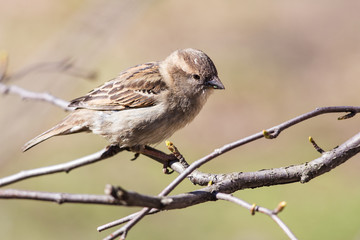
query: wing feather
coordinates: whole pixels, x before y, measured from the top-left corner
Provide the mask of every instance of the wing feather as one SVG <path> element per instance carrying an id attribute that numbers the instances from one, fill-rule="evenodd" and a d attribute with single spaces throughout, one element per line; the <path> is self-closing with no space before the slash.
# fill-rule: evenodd
<path id="1" fill-rule="evenodd" d="M 156 95 L 167 89 L 166 83 L 162 79 L 159 70 L 159 66 L 158 62 L 149 62 L 151 63 L 142 64 L 128 69 L 119 74 L 119 76 L 114 79 L 107 82 L 101 86 L 93 90 L 84 96 L 72 100 L 69 106 L 71 107 L 82 108 L 97 110 L 121 110 L 131 108 L 139 108 L 152 106 L 156 104 Z"/>

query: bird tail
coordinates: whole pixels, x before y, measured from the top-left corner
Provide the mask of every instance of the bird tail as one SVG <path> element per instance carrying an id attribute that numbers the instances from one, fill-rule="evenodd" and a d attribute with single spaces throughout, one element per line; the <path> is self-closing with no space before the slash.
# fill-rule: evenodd
<path id="1" fill-rule="evenodd" d="M 71 114 L 67 117 L 61 122 L 52 128 L 41 134 L 29 141 L 23 146 L 22 151 L 24 152 L 28 150 L 38 144 L 54 136 L 71 134 L 83 131 L 86 131 L 88 128 L 85 126 L 84 121 L 76 121 L 76 125 L 74 125 L 72 120 L 73 118 L 73 114 Z"/>

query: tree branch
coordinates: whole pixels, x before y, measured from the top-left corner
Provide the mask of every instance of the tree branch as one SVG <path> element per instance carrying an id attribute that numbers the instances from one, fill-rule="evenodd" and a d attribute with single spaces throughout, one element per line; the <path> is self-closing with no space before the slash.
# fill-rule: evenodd
<path id="1" fill-rule="evenodd" d="M 216 198 L 220 200 L 224 200 L 232 202 L 241 206 L 251 211 L 254 216 L 255 211 L 265 214 L 272 218 L 287 235 L 291 240 L 295 240 L 297 239 L 290 229 L 286 226 L 286 225 L 277 215 L 278 213 L 282 211 L 285 206 L 285 202 L 281 202 L 275 210 L 270 210 L 266 208 L 254 205 L 255 204 L 252 205 L 244 201 L 229 194 L 219 193 L 215 193 Z"/>
<path id="2" fill-rule="evenodd" d="M 247 188 L 254 188 L 288 183 L 299 182 L 304 183 L 324 173 L 329 171 L 349 159 L 360 151 L 360 133 L 359 133 L 338 147 L 324 154 L 319 158 L 307 163 L 295 166 L 291 166 L 283 168 L 264 170 L 255 172 L 241 173 L 234 173 L 233 177 L 225 179 L 218 183 L 198 191 L 192 195 L 192 200 L 195 205 L 209 200 L 207 196 L 213 192 L 230 193 Z M 144 208 L 125 225 L 104 239 L 109 240 L 114 239 L 119 236 L 126 237 L 127 232 L 151 210 L 150 208 Z M 182 180 L 178 181 L 179 177 L 184 175 L 198 160 L 192 164 L 183 172 L 166 188 L 158 195 L 160 197 L 168 195 L 167 189 L 171 189 L 170 186 L 179 184 Z M 168 209 L 172 206 L 170 204 L 164 207 L 164 209 Z M 175 204 L 176 200 L 174 198 L 172 204 Z"/>
<path id="3" fill-rule="evenodd" d="M 42 101 L 50 103 L 56 106 L 61 108 L 66 111 L 71 111 L 75 109 L 72 107 L 68 107 L 69 103 L 69 102 L 56 97 L 48 93 L 41 93 L 29 91 L 25 89 L 19 87 L 15 85 L 6 85 L 0 82 L 0 93 L 5 94 L 14 94 L 19 95 L 22 99 L 27 100 L 29 99 L 32 100 Z"/>
<path id="4" fill-rule="evenodd" d="M 343 163 L 350 158 L 360 152 L 360 133 L 359 133 L 331 151 L 325 152 L 322 156 L 307 163 L 291 166 L 273 169 L 262 170 L 254 172 L 243 172 L 227 174 L 223 180 L 199 190 L 193 192 L 176 195 L 168 198 L 172 200 L 165 205 L 157 208 L 166 209 L 166 210 L 183 208 L 214 199 L 208 193 L 216 192 L 228 193 L 232 193 L 236 191 L 249 188 L 253 188 L 298 182 L 304 183 L 327 172 Z M 82 165 L 77 166 L 68 164 L 55 165 L 58 171 L 63 171 L 67 172 L 74 168 Z M 8 192 L 2 192 L 0 198 L 9 198 Z M 30 194 L 28 198 L 36 200 L 38 195 Z M 143 205 L 135 205 L 141 206 L 152 207 L 151 203 L 144 202 Z M 89 164 L 92 162 L 85 162 L 77 159 L 79 164 Z M 96 155 L 103 155 L 105 150 L 100 150 Z M 121 195 L 125 194 L 125 189 L 116 189 L 122 193 Z M 57 197 L 47 199 L 57 202 Z M 128 202 L 123 205 L 134 205 L 133 203 Z M 108 147 L 105 152 L 110 156 Z M 114 197 L 120 194 L 109 194 Z M 60 202 L 71 202 L 66 199 Z M 18 195 L 13 195 L 15 199 Z M 37 200 L 46 200 L 40 198 Z M 26 196 L 25 192 L 22 196 Z M 13 182 L 6 182 L 9 184 Z M 156 198 L 160 200 L 163 198 Z M 3 185 L 5 181 L 2 181 Z"/>
<path id="5" fill-rule="evenodd" d="M 75 160 L 65 163 L 35 169 L 29 170 L 25 170 L 13 175 L 8 176 L 0 179 L 0 187 L 4 186 L 23 180 L 43 175 L 51 174 L 61 172 L 65 172 L 67 173 L 76 168 L 80 167 L 97 162 L 104 159 L 111 157 L 124 149 L 113 147 L 114 146 L 109 146 L 95 153 Z"/>
<path id="6" fill-rule="evenodd" d="M 140 213 L 138 212 L 131 214 L 123 218 L 119 219 L 116 220 L 98 227 L 97 230 L 98 231 L 100 232 L 113 227 L 120 225 L 129 221 L 135 217 Z M 161 211 L 162 210 L 156 209 L 151 209 L 149 213 L 147 215 L 155 214 Z"/>
<path id="7" fill-rule="evenodd" d="M 44 71 L 53 72 L 58 72 L 76 77 L 84 78 L 87 79 L 92 80 L 97 77 L 97 73 L 94 71 L 89 71 L 75 66 L 74 62 L 69 58 L 64 59 L 60 61 L 50 62 L 42 62 L 30 65 L 30 66 L 22 68 L 22 69 L 12 74 L 8 74 L 7 69 L 9 65 L 9 57 L 7 51 L 0 51 L 0 81 L 7 82 L 5 81 L 17 80 L 25 77 L 33 73 L 38 72 L 46 72 Z"/>
<path id="8" fill-rule="evenodd" d="M 78 77 L 89 79 L 96 79 L 96 72 L 92 71 L 87 71 L 74 66 L 73 62 L 69 59 L 57 62 L 50 62 L 38 63 L 30 66 L 12 74 L 7 74 L 7 69 L 9 64 L 9 60 L 7 52 L 2 51 L 0 54 L 0 93 L 5 95 L 8 94 L 15 94 L 19 96 L 25 100 L 34 100 L 47 102 L 61 108 L 66 111 L 71 111 L 76 108 L 68 107 L 69 102 L 62 99 L 56 97 L 48 93 L 43 93 L 33 92 L 22 88 L 15 85 L 7 85 L 3 83 L 5 82 L 22 78 L 34 72 L 41 71 L 59 71 L 59 72 Z"/>
<path id="9" fill-rule="evenodd" d="M 234 173 L 228 176 L 224 180 L 200 190 L 168 197 L 152 197 L 116 188 L 116 194 L 112 193 L 111 196 L 97 195 L 90 195 L 40 192 L 13 190 L 14 189 L 0 190 L 0 198 L 8 198 L 29 199 L 45 201 L 53 201 L 59 203 L 66 203 L 68 202 L 79 203 L 136 206 L 145 206 L 149 208 L 157 208 L 150 211 L 153 213 L 159 211 L 159 209 L 164 210 L 179 209 L 214 200 L 214 192 L 228 194 L 243 189 L 289 183 L 297 181 L 304 183 L 324 173 L 329 171 L 349 159 L 360 151 L 360 133 L 359 133 L 338 147 L 330 151 L 325 153 L 320 157 L 308 163 L 295 166 L 244 173 Z M 117 222 L 123 223 L 127 221 L 133 221 L 133 226 L 136 222 L 133 220 L 140 216 L 137 214 L 133 214 L 126 219 L 122 219 Z M 108 157 L 117 152 L 108 147 L 105 152 L 105 156 Z M 104 157 L 104 150 L 97 153 Z M 144 209 L 141 213 L 146 214 L 149 209 Z M 103 226 L 98 229 L 103 230 L 110 226 Z M 281 224 L 276 218 L 272 218 L 280 225 Z M 122 228 L 120 235 L 124 233 L 124 229 Z M 128 232 L 130 228 L 126 228 L 125 232 Z M 121 196 L 119 199 L 113 196 Z"/>
<path id="10" fill-rule="evenodd" d="M 5 199 L 22 199 L 44 201 L 48 201 L 55 202 L 59 204 L 68 203 L 75 203 L 105 205 L 139 206 L 141 207 L 146 206 L 151 206 L 152 208 L 161 209 L 168 202 L 168 198 L 161 198 L 145 195 L 130 191 L 127 191 L 123 189 L 121 191 L 121 196 L 116 198 L 110 195 L 77 194 L 50 192 L 32 191 L 13 189 L 0 189 L 0 198 Z"/>
<path id="11" fill-rule="evenodd" d="M 165 195 L 171 192 L 178 184 L 192 173 L 196 169 L 213 159 L 233 149 L 262 138 L 266 136 L 263 131 L 223 146 L 220 148 L 216 149 L 211 153 L 204 157 L 194 162 L 185 170 L 171 183 L 160 193 Z M 322 114 L 331 113 L 346 112 L 350 112 L 352 117 L 356 113 L 360 112 L 360 107 L 344 106 L 339 106 L 335 107 L 328 107 L 318 108 L 313 111 L 303 114 L 290 120 L 278 125 L 271 128 L 265 131 L 268 134 L 270 134 L 271 138 L 276 138 L 281 132 L 289 127 L 311 118 L 315 117 Z M 206 179 L 207 182 L 212 181 L 217 183 L 217 177 L 214 175 L 210 175 L 211 179 Z M 193 181 L 193 183 L 200 184 L 204 185 L 204 176 L 203 174 L 200 182 Z M 340 119 L 344 119 L 344 116 L 339 118 Z M 220 181 L 224 180 L 222 177 Z M 357 135 L 353 137 L 356 138 Z M 223 176 L 226 178 L 228 176 Z M 195 179 L 194 177 L 191 179 Z"/>

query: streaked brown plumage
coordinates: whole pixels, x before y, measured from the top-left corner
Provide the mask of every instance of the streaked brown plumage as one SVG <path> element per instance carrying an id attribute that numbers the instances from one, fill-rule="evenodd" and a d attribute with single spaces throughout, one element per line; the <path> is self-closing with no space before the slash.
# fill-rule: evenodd
<path id="1" fill-rule="evenodd" d="M 26 143 L 22 150 L 25 151 L 39 143 L 53 136 L 70 134 L 80 132 L 92 132 L 103 136 L 112 144 L 117 144 L 121 147 L 130 147 L 157 143 L 169 137 L 177 130 L 189 123 L 198 113 L 206 101 L 213 89 L 225 89 L 217 75 L 217 71 L 211 59 L 202 51 L 191 49 L 176 50 L 162 62 L 151 62 L 132 67 L 120 73 L 118 77 L 93 90 L 84 96 L 72 100 L 69 106 L 77 108 L 57 125 Z"/>
<path id="2" fill-rule="evenodd" d="M 69 106 L 79 108 L 85 108 L 95 110 L 122 110 L 126 108 L 132 108 L 152 106 L 155 102 L 154 96 L 165 90 L 167 87 L 165 82 L 163 81 L 159 72 L 159 63 L 155 62 L 151 62 L 133 67 L 123 72 L 116 78 L 93 90 L 86 95 L 72 100 Z"/>

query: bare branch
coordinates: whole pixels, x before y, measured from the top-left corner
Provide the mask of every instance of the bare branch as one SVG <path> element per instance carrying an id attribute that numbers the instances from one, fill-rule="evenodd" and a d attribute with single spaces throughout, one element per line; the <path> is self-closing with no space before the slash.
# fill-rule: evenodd
<path id="1" fill-rule="evenodd" d="M 241 206 L 251 211 L 257 211 L 265 214 L 272 218 L 280 227 L 287 235 L 291 240 L 295 240 L 297 239 L 290 229 L 286 226 L 286 225 L 277 215 L 279 211 L 271 210 L 270 210 L 266 208 L 254 205 L 252 205 L 244 201 L 229 194 L 219 193 L 215 193 L 216 198 L 220 200 L 224 200 L 232 202 Z"/>
<path id="2" fill-rule="evenodd" d="M 13 175 L 8 176 L 0 179 L 0 187 L 4 186 L 26 179 L 39 176 L 44 175 L 61 172 L 65 172 L 67 173 L 76 168 L 80 167 L 97 162 L 104 159 L 111 157 L 124 149 L 117 148 L 112 146 L 109 146 L 93 154 L 74 160 L 69 162 L 56 165 L 50 166 L 29 170 L 25 170 Z"/>
<path id="3" fill-rule="evenodd" d="M 292 126 L 309 119 L 323 114 L 332 113 L 348 112 L 349 113 L 344 116 L 339 117 L 338 120 L 348 119 L 349 118 L 353 117 L 358 113 L 360 112 L 360 107 L 348 106 L 332 106 L 330 107 L 321 107 L 307 113 L 301 115 L 281 124 L 277 126 L 271 128 L 266 131 L 270 133 L 271 133 L 273 138 L 275 138 L 284 130 Z"/>
<path id="4" fill-rule="evenodd" d="M 50 201 L 55 202 L 59 204 L 68 203 L 98 204 L 103 205 L 111 205 L 134 206 L 149 206 L 153 208 L 161 209 L 169 201 L 165 198 L 154 197 L 133 192 L 122 189 L 121 192 L 122 193 L 121 197 L 115 198 L 110 195 L 77 194 L 61 193 L 52 192 L 30 191 L 14 189 L 0 189 L 0 198 L 5 199 L 23 199 L 43 201 Z"/>
<path id="5" fill-rule="evenodd" d="M 71 111 L 75 109 L 72 107 L 68 107 L 69 103 L 69 102 L 56 97 L 48 93 L 39 93 L 26 90 L 15 85 L 6 85 L 0 82 L 0 93 L 5 94 L 14 94 L 18 95 L 23 99 L 27 100 L 28 99 L 40 101 L 44 101 L 50 103 L 63 109 L 66 111 Z"/>
<path id="6" fill-rule="evenodd" d="M 50 103 L 63 109 L 66 111 L 71 111 L 75 109 L 69 106 L 69 102 L 62 99 L 56 97 L 48 93 L 43 93 L 33 92 L 22 88 L 15 85 L 5 85 L 4 82 L 19 79 L 28 75 L 33 72 L 40 71 L 57 71 L 78 77 L 90 79 L 96 79 L 96 72 L 92 71 L 92 72 L 84 70 L 74 66 L 74 65 L 70 59 L 66 59 L 62 61 L 58 62 L 47 62 L 35 64 L 21 70 L 12 74 L 7 74 L 8 63 L 9 61 L 7 52 L 0 52 L 0 94 L 14 94 L 19 95 L 22 99 L 27 100 L 31 100 L 44 101 Z"/>
<path id="7" fill-rule="evenodd" d="M 95 79 L 97 75 L 95 71 L 89 71 L 75 66 L 73 61 L 69 58 L 67 58 L 60 61 L 50 62 L 42 62 L 34 64 L 33 64 L 18 71 L 14 73 L 7 75 L 4 77 L 4 81 L 8 81 L 17 80 L 36 72 L 58 72 L 72 76 L 91 80 Z M 8 63 L 6 66 L 7 67 Z"/>
<path id="8" fill-rule="evenodd" d="M 311 136 L 309 138 L 310 143 L 312 144 L 316 151 L 320 153 L 321 154 L 325 152 L 325 151 L 320 147 L 319 146 Z"/>
<path id="9" fill-rule="evenodd" d="M 187 177 L 196 169 L 213 159 L 233 149 L 251 142 L 264 137 L 264 133 L 262 130 L 261 132 L 254 134 L 250 136 L 231 143 L 224 146 L 218 149 L 216 149 L 208 155 L 194 162 L 184 171 L 171 183 L 161 192 L 159 196 L 164 196 L 171 192 L 177 185 Z M 340 112 L 347 112 L 356 113 L 360 112 L 360 107 L 342 106 L 337 107 L 327 107 L 319 108 L 315 110 L 301 115 L 288 121 L 271 128 L 265 131 L 271 134 L 273 138 L 277 137 L 281 132 L 289 127 L 311 118 L 315 117 L 322 114 Z"/>
<path id="10" fill-rule="evenodd" d="M 251 172 L 235 173 L 230 177 L 217 184 L 210 186 L 212 190 L 224 193 L 231 193 L 238 190 L 249 188 L 253 188 L 298 182 L 305 183 L 316 177 L 317 177 L 333 169 L 360 152 L 360 132 L 339 146 L 330 151 L 324 153 L 318 158 L 303 164 L 273 169 L 262 170 L 255 172 Z"/>
<path id="11" fill-rule="evenodd" d="M 131 229 L 134 226 L 145 216 L 148 215 L 151 210 L 150 208 L 144 208 L 141 210 L 122 227 L 119 229 L 115 231 L 103 239 L 104 240 L 113 240 L 120 236 L 120 239 L 124 240 L 125 239 L 127 234 Z"/>
<path id="12" fill-rule="evenodd" d="M 140 213 L 140 211 L 129 215 L 125 217 L 114 221 L 103 225 L 98 227 L 97 230 L 100 232 L 113 227 L 120 225 L 129 221 L 135 217 Z M 161 211 L 162 210 L 156 209 L 151 209 L 151 210 L 148 214 L 148 215 L 157 213 Z"/>
<path id="13" fill-rule="evenodd" d="M 264 170 L 256 172 L 242 173 L 233 174 L 232 178 L 226 179 L 218 183 L 196 191 L 165 198 L 147 197 L 141 197 L 144 201 L 140 203 L 150 208 L 145 208 L 140 212 L 127 217 L 126 220 L 122 219 L 116 222 L 121 223 L 128 221 L 130 222 L 105 239 L 113 239 L 117 236 L 124 236 L 144 215 L 148 214 L 154 203 L 146 201 L 155 201 L 157 208 L 166 209 L 175 209 L 182 208 L 205 202 L 214 200 L 213 192 L 230 193 L 246 188 L 250 188 L 280 184 L 289 183 L 298 181 L 305 182 L 330 170 L 343 163 L 360 151 L 360 133 L 359 133 L 338 147 L 330 151 L 325 153 L 319 158 L 305 164 L 283 168 Z M 61 202 L 75 202 L 71 195 L 56 193 L 50 198 L 48 193 L 44 196 L 38 193 L 30 192 L 22 193 L 16 192 L 23 198 Z M 117 152 L 112 147 L 105 149 L 108 151 L 100 151 L 102 156 L 108 157 Z M 105 196 L 106 204 L 118 205 L 117 201 L 121 200 L 111 197 L 112 204 L 109 200 L 109 196 Z M 127 197 L 121 199 L 125 205 L 131 205 Z M 273 218 L 280 226 L 281 222 L 277 218 Z M 95 203 L 94 198 L 95 195 L 90 195 L 93 202 L 88 203 Z M 82 195 L 77 195 L 75 199 L 82 199 Z M 102 230 L 109 227 L 109 225 L 98 228 Z M 124 196 L 123 192 L 122 194 L 116 194 L 116 196 Z M 4 194 L 8 197 L 6 189 Z M 117 224 L 110 223 L 112 227 Z M 152 210 L 153 213 L 158 210 Z M 68 201 L 66 197 L 70 197 Z"/>
<path id="14" fill-rule="evenodd" d="M 304 183 L 331 170 L 360 152 L 360 133 L 359 133 L 338 147 L 330 151 L 325 153 L 320 157 L 308 163 L 282 168 L 263 170 L 255 172 L 239 173 L 234 173 L 227 176 L 227 178 L 217 183 L 197 191 L 189 193 L 186 197 L 191 199 L 191 205 L 193 205 L 212 200 L 211 195 L 212 192 L 230 193 L 247 188 L 253 188 L 297 182 Z M 114 232 L 105 239 L 108 240 L 114 239 L 122 234 L 127 232 L 151 210 L 148 208 L 144 208 L 130 219 L 128 223 L 121 228 Z M 185 207 L 180 202 L 185 203 L 183 194 L 178 202 L 179 196 L 175 197 L 172 197 L 172 202 L 164 207 L 164 209 L 173 209 L 173 207 Z M 166 193 L 164 189 L 158 196 L 165 196 Z M 180 177 L 187 169 L 179 175 Z M 193 165 L 192 163 L 189 168 Z"/>
<path id="15" fill-rule="evenodd" d="M 329 171 L 360 151 L 358 146 L 359 136 L 357 135 L 350 140 L 342 147 L 337 148 L 327 154 L 323 154 L 324 159 L 314 160 L 314 164 L 306 164 L 277 169 L 265 170 L 253 173 L 236 173 L 218 176 L 216 175 L 211 175 L 211 179 L 206 179 L 215 182 L 221 181 L 219 188 L 216 184 L 212 186 L 212 191 L 230 192 L 249 187 L 257 187 L 288 183 L 298 181 L 305 182 L 325 172 Z M 88 156 L 68 163 L 37 169 L 21 172 L 15 175 L 0 179 L 0 186 L 5 185 L 31 177 L 63 171 L 67 172 L 74 168 L 104 159 L 112 156 L 121 150 L 116 145 L 94 154 Z M 234 148 L 250 142 L 262 137 L 264 137 L 264 133 L 260 132 L 251 136 L 230 144 L 226 145 L 192 164 L 186 170 L 180 162 L 180 165 L 173 161 L 170 166 L 181 166 L 177 169 L 182 173 L 173 182 L 157 196 L 164 197 L 185 178 L 197 168 L 214 158 Z M 150 208 L 144 208 L 136 217 L 132 218 L 128 224 L 110 236 L 114 237 L 125 234 L 144 216 L 150 211 Z M 174 157 L 160 152 L 149 147 L 147 147 L 142 153 L 161 162 L 168 161 Z M 346 111 L 355 112 L 357 107 L 334 107 L 326 110 L 332 112 Z M 275 127 L 266 131 L 270 133 L 277 133 L 272 136 L 278 136 L 282 129 L 287 129 L 285 124 L 280 124 L 285 127 Z M 304 120 L 308 119 L 310 115 L 315 116 L 319 113 L 315 109 L 315 113 L 302 115 Z M 299 123 L 299 118 L 295 118 L 287 122 L 288 125 Z M 337 160 L 331 164 L 325 161 L 331 161 L 335 159 Z M 203 182 L 204 175 L 202 175 L 202 184 Z M 350 154 L 343 154 L 344 151 Z M 193 175 L 191 179 L 196 179 Z M 243 183 L 249 183 L 249 186 Z M 319 111 L 324 113 L 324 110 Z"/>
<path id="16" fill-rule="evenodd" d="M 204 185 L 211 181 L 215 183 L 222 180 L 233 176 L 227 175 L 206 174 L 198 172 L 195 172 L 191 175 L 193 171 L 214 158 L 223 154 L 235 148 L 251 142 L 264 137 L 264 131 L 257 133 L 250 136 L 231 143 L 213 151 L 213 152 L 206 156 L 198 160 L 191 164 L 191 166 L 184 170 L 184 166 L 176 162 L 169 163 L 169 166 L 181 174 L 163 191 L 164 193 L 169 192 L 178 185 L 181 181 L 187 177 L 195 184 Z M 330 113 L 347 112 L 351 112 L 353 116 L 354 114 L 360 111 L 360 107 L 342 106 L 336 107 L 327 107 L 319 108 L 313 111 L 300 115 L 300 116 L 266 130 L 267 133 L 271 134 L 272 138 L 276 137 L 284 130 L 289 127 L 299 123 L 308 119 L 323 114 Z"/>

